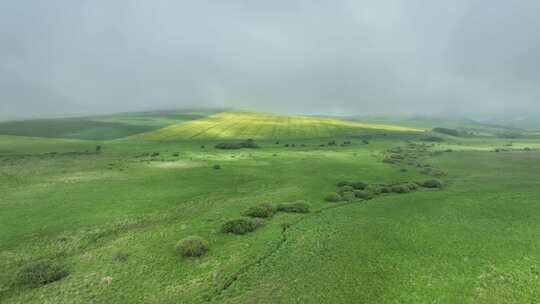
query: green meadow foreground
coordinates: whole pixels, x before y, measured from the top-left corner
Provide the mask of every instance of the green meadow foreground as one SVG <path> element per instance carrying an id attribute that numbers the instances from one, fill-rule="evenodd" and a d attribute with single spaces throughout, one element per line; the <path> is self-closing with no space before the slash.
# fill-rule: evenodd
<path id="1" fill-rule="evenodd" d="M 500 138 L 489 134 L 489 126 L 482 126 L 482 135 L 457 137 L 427 132 L 424 126 L 380 124 L 309 117 L 290 117 L 241 112 L 204 113 L 194 112 L 163 116 L 91 118 L 93 131 L 83 131 L 88 121 L 70 120 L 69 129 L 42 128 L 44 121 L 29 121 L 29 128 L 0 123 L 0 147 L 0 303 L 478 303 L 536 303 L 540 297 L 540 150 L 540 139 L 528 134 L 518 138 Z M 240 235 L 223 232 L 223 223 L 243 217 L 248 209 L 266 202 L 275 206 L 299 201 L 310 209 L 308 213 L 279 209 L 254 231 Z M 45 261 L 59 267 L 59 278 L 45 284 L 27 284 L 28 266 Z M 196 235 L 207 241 L 208 251 L 199 257 L 183 257 L 175 250 L 179 240 Z M 239 142 L 253 137 L 259 148 L 215 149 L 215 144 Z M 420 187 L 403 190 L 403 186 L 431 180 L 443 181 L 442 188 Z M 362 182 L 369 186 L 360 191 L 343 181 Z M 329 193 L 340 192 L 338 201 L 329 201 Z M 109 127 L 119 131 L 110 136 Z"/>

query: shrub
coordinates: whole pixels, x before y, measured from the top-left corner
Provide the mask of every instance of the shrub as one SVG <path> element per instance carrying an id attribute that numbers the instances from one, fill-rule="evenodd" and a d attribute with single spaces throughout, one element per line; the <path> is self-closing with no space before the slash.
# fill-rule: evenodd
<path id="1" fill-rule="evenodd" d="M 266 218 L 271 217 L 272 217 L 276 211 L 276 208 L 270 204 L 266 203 L 251 207 L 243 214 L 250 217 Z"/>
<path id="2" fill-rule="evenodd" d="M 363 190 L 355 190 L 354 193 L 355 197 L 358 198 L 368 200 L 373 198 L 374 196 L 375 195 L 371 192 Z"/>
<path id="3" fill-rule="evenodd" d="M 217 164 L 216 164 L 213 166 L 214 167 L 212 168 L 217 170 L 221 169 L 221 166 Z"/>
<path id="4" fill-rule="evenodd" d="M 356 197 L 354 192 L 352 191 L 346 191 L 341 194 L 341 196 L 342 200 L 349 201 L 353 201 Z"/>
<path id="5" fill-rule="evenodd" d="M 178 157 L 179 155 L 179 153 L 173 153 L 172 156 L 174 157 Z"/>
<path id="6" fill-rule="evenodd" d="M 363 190 L 369 185 L 363 182 L 355 182 L 351 184 L 352 187 L 357 190 Z"/>
<path id="7" fill-rule="evenodd" d="M 431 179 L 433 180 L 428 180 L 420 183 L 420 184 L 422 187 L 431 188 L 442 188 L 443 184 L 440 180 L 436 179 Z"/>
<path id="8" fill-rule="evenodd" d="M 409 190 L 413 191 L 418 189 L 418 185 L 416 183 L 410 182 L 403 185 L 409 188 Z"/>
<path id="9" fill-rule="evenodd" d="M 369 141 L 365 139 L 363 139 L 362 142 L 364 144 L 369 144 Z"/>
<path id="10" fill-rule="evenodd" d="M 114 253 L 112 257 L 113 260 L 119 262 L 124 262 L 128 260 L 129 256 L 129 254 L 125 252 L 122 251 L 118 251 Z"/>
<path id="11" fill-rule="evenodd" d="M 390 193 L 392 192 L 392 188 L 387 186 L 383 186 L 379 189 L 381 189 L 381 193 Z"/>
<path id="12" fill-rule="evenodd" d="M 66 268 L 62 265 L 57 263 L 50 260 L 45 259 L 43 260 L 39 260 L 28 264 L 21 268 L 17 275 L 17 282 L 22 285 L 33 288 L 39 287 L 56 281 L 60 280 L 68 275 L 69 273 Z"/>
<path id="13" fill-rule="evenodd" d="M 351 186 L 347 186 L 349 185 L 345 186 L 344 186 L 340 188 L 338 192 L 341 194 L 345 192 L 351 192 L 355 189 Z"/>
<path id="14" fill-rule="evenodd" d="M 350 186 L 352 186 L 353 183 L 348 181 L 340 181 L 337 183 L 337 187 Z"/>
<path id="15" fill-rule="evenodd" d="M 215 145 L 216 150 L 217 149 L 233 149 L 252 148 L 257 148 L 259 147 L 251 138 L 243 142 L 233 143 L 219 143 Z"/>
<path id="16" fill-rule="evenodd" d="M 183 257 L 198 257 L 204 255 L 209 249 L 207 241 L 202 238 L 198 236 L 190 236 L 179 241 L 175 248 L 177 254 Z"/>
<path id="17" fill-rule="evenodd" d="M 392 186 L 392 192 L 397 193 L 406 193 L 410 192 L 410 189 L 405 185 L 396 185 Z"/>
<path id="18" fill-rule="evenodd" d="M 327 143 L 329 144 L 326 145 L 331 146 L 336 146 L 337 145 L 335 141 L 336 140 L 333 140 Z"/>
<path id="19" fill-rule="evenodd" d="M 375 185 L 369 185 L 364 189 L 367 191 L 372 193 L 376 195 L 376 194 L 380 194 L 381 192 L 381 190 L 379 186 Z"/>
<path id="20" fill-rule="evenodd" d="M 341 200 L 341 196 L 338 193 L 332 192 L 330 193 L 329 193 L 325 196 L 325 200 L 329 202 L 337 202 Z"/>
<path id="21" fill-rule="evenodd" d="M 455 136 L 459 136 L 460 134 L 461 133 L 457 130 L 448 128 L 436 127 L 437 128 L 433 128 L 433 132 L 435 132 L 448 135 Z"/>
<path id="22" fill-rule="evenodd" d="M 264 224 L 263 220 L 255 218 L 240 218 L 238 219 L 230 220 L 226 222 L 222 225 L 222 231 L 226 233 L 231 233 L 241 235 L 254 231 L 259 228 Z"/>
<path id="23" fill-rule="evenodd" d="M 298 202 L 279 204 L 277 207 L 277 211 L 281 212 L 298 213 L 309 213 L 309 204 L 303 201 L 296 201 Z"/>

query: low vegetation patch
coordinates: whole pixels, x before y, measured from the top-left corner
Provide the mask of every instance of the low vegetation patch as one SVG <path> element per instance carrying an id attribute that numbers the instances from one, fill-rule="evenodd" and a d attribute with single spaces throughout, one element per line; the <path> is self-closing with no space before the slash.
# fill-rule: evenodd
<path id="1" fill-rule="evenodd" d="M 230 233 L 234 234 L 241 235 L 254 231 L 259 228 L 263 226 L 264 222 L 262 219 L 256 218 L 239 218 L 237 219 L 229 220 L 222 225 L 222 231 L 226 233 Z"/>
<path id="2" fill-rule="evenodd" d="M 259 148 L 259 147 L 252 138 L 242 142 L 232 143 L 219 143 L 215 145 L 216 150 L 217 149 L 233 149 L 252 148 Z"/>
<path id="3" fill-rule="evenodd" d="M 351 186 L 347 186 L 349 185 L 341 187 L 338 190 L 339 193 L 342 194 L 345 192 L 350 192 L 354 191 L 354 188 Z"/>
<path id="4" fill-rule="evenodd" d="M 175 248 L 178 255 L 185 257 L 199 257 L 205 254 L 209 250 L 209 246 L 207 241 L 202 238 L 198 236 L 190 236 L 179 241 Z"/>
<path id="5" fill-rule="evenodd" d="M 457 136 L 456 137 L 461 135 L 461 132 L 457 130 L 448 128 L 439 127 L 435 127 L 434 129 L 433 127 L 433 132 L 449 135 L 453 136 Z"/>
<path id="6" fill-rule="evenodd" d="M 309 204 L 303 201 L 296 201 L 298 202 L 278 204 L 277 209 L 278 212 L 299 213 L 309 213 L 310 209 L 310 208 Z"/>
<path id="7" fill-rule="evenodd" d="M 341 199 L 345 201 L 351 201 L 355 200 L 356 197 L 354 192 L 352 191 L 346 191 L 341 194 Z"/>
<path id="8" fill-rule="evenodd" d="M 407 193 L 411 191 L 409 187 L 406 186 L 408 185 L 393 185 L 391 189 L 393 193 Z"/>
<path id="9" fill-rule="evenodd" d="M 32 288 L 37 288 L 56 281 L 60 280 L 68 275 L 69 273 L 66 267 L 63 265 L 48 259 L 43 259 L 28 264 L 21 268 L 17 275 L 16 280 L 18 284 Z"/>
<path id="10" fill-rule="evenodd" d="M 276 209 L 273 205 L 266 203 L 251 207 L 243 214 L 246 216 L 260 218 L 267 218 L 271 217 L 275 214 L 276 210 Z"/>
<path id="11" fill-rule="evenodd" d="M 338 193 L 334 192 L 330 192 L 325 196 L 325 200 L 328 202 L 339 202 L 341 200 L 341 196 Z"/>
<path id="12" fill-rule="evenodd" d="M 355 197 L 360 199 L 369 200 L 375 197 L 375 194 L 369 191 L 363 190 L 355 190 L 354 193 Z"/>
<path id="13" fill-rule="evenodd" d="M 420 186 L 428 188 L 442 188 L 443 186 L 443 182 L 437 179 L 430 179 L 432 180 L 427 180 L 419 183 L 420 185 Z"/>

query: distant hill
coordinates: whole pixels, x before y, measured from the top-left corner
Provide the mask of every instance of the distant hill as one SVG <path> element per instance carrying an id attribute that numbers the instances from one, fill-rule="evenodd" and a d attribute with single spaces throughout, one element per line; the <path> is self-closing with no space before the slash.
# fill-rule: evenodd
<path id="1" fill-rule="evenodd" d="M 470 133 L 471 132 L 477 135 L 486 135 L 491 136 L 499 134 L 516 133 L 522 133 L 526 132 L 524 129 L 492 123 L 485 123 L 465 118 L 443 117 L 410 116 L 409 116 L 364 116 L 360 117 L 348 117 L 349 120 L 354 121 L 370 123 L 393 124 L 412 127 L 431 129 L 439 127 L 440 128 L 448 128 Z"/>
<path id="2" fill-rule="evenodd" d="M 170 125 L 195 119 L 203 118 L 215 112 L 208 110 L 200 111 L 194 110 L 184 111 L 159 111 L 124 113 L 98 116 L 78 117 L 34 119 L 0 122 L 0 135 L 9 135 L 39 137 L 101 140 L 121 138 L 136 134 L 151 131 Z"/>
<path id="3" fill-rule="evenodd" d="M 422 132 L 422 128 L 368 123 L 363 123 L 337 119 L 300 116 L 292 116 L 236 111 L 227 111 L 212 115 L 202 119 L 179 123 L 153 131 L 137 135 L 136 137 L 149 140 L 225 139 L 245 139 L 249 138 L 258 139 L 314 138 L 322 138 L 338 136 L 355 136 L 378 133 L 406 132 L 413 133 Z"/>

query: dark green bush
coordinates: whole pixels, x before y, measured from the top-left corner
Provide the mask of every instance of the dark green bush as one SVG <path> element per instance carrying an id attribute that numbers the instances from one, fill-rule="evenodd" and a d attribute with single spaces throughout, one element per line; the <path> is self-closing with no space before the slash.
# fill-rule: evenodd
<path id="1" fill-rule="evenodd" d="M 257 218 L 240 218 L 238 219 L 230 220 L 226 222 L 222 225 L 222 231 L 226 233 L 231 233 L 241 235 L 254 231 L 259 228 L 264 224 L 264 220 Z"/>
<path id="2" fill-rule="evenodd" d="M 337 187 L 352 186 L 353 184 L 352 182 L 348 181 L 340 181 L 337 183 Z"/>
<path id="3" fill-rule="evenodd" d="M 220 143 L 216 144 L 215 148 L 218 149 L 233 149 L 252 148 L 257 148 L 259 147 L 251 138 L 243 142 L 233 143 Z"/>
<path id="4" fill-rule="evenodd" d="M 354 192 L 352 191 L 346 191 L 341 194 L 341 196 L 342 200 L 347 201 L 351 201 L 355 200 L 356 197 Z"/>
<path id="5" fill-rule="evenodd" d="M 217 164 L 216 164 L 213 166 L 214 167 L 212 168 L 217 170 L 221 169 L 221 166 Z"/>
<path id="6" fill-rule="evenodd" d="M 358 198 L 362 199 L 367 200 L 374 198 L 375 195 L 372 192 L 364 190 L 355 190 L 354 193 L 355 197 Z"/>
<path id="7" fill-rule="evenodd" d="M 381 189 L 380 189 L 381 187 L 377 185 L 369 185 L 363 190 L 365 190 L 374 194 L 375 195 L 379 194 L 381 193 Z"/>
<path id="8" fill-rule="evenodd" d="M 406 193 L 410 192 L 410 188 L 405 185 L 396 185 L 392 186 L 392 192 L 397 193 Z"/>
<path id="9" fill-rule="evenodd" d="M 351 186 L 342 186 L 344 187 L 340 187 L 338 191 L 341 194 L 345 192 L 350 192 L 354 190 L 355 189 Z"/>
<path id="10" fill-rule="evenodd" d="M 118 251 L 114 253 L 112 257 L 113 260 L 119 262 L 124 262 L 128 260 L 129 256 L 129 254 L 123 251 Z"/>
<path id="11" fill-rule="evenodd" d="M 17 275 L 16 279 L 19 284 L 22 285 L 33 288 L 39 287 L 62 279 L 62 278 L 66 277 L 69 273 L 65 266 L 55 262 L 47 259 L 43 259 L 28 264 L 21 268 Z"/>
<path id="12" fill-rule="evenodd" d="M 418 189 L 418 185 L 416 183 L 410 182 L 403 185 L 407 187 L 408 187 L 410 191 L 413 191 Z"/>
<path id="13" fill-rule="evenodd" d="M 392 188 L 387 186 L 383 186 L 379 189 L 381 189 L 381 193 L 390 193 L 392 192 Z"/>
<path id="14" fill-rule="evenodd" d="M 276 209 L 273 205 L 266 203 L 264 203 L 259 205 L 251 207 L 243 214 L 250 217 L 264 218 L 268 218 L 273 216 L 276 211 Z"/>
<path id="15" fill-rule="evenodd" d="M 433 179 L 431 180 L 427 180 L 423 182 L 422 182 L 419 184 L 423 187 L 430 188 L 442 188 L 443 184 L 442 181 L 441 181 L 437 179 Z"/>
<path id="16" fill-rule="evenodd" d="M 208 242 L 202 238 L 198 236 L 189 236 L 179 241 L 175 248 L 177 254 L 183 257 L 198 257 L 204 255 L 209 249 Z"/>
<path id="17" fill-rule="evenodd" d="M 305 202 L 301 201 L 296 201 L 298 202 L 291 203 L 287 203 L 279 204 L 277 207 L 277 211 L 281 212 L 298 213 L 309 213 L 309 209 L 310 205 Z"/>
<path id="18" fill-rule="evenodd" d="M 325 200 L 329 202 L 337 202 L 341 200 L 341 196 L 338 193 L 332 192 L 330 193 L 329 193 L 325 196 Z"/>
<path id="19" fill-rule="evenodd" d="M 437 128 L 433 128 L 433 132 L 435 132 L 448 135 L 455 136 L 460 136 L 460 131 L 454 129 L 439 127 L 435 127 Z"/>
<path id="20" fill-rule="evenodd" d="M 351 184 L 352 187 L 357 190 L 364 190 L 368 185 L 367 183 L 361 182 L 355 182 Z"/>

